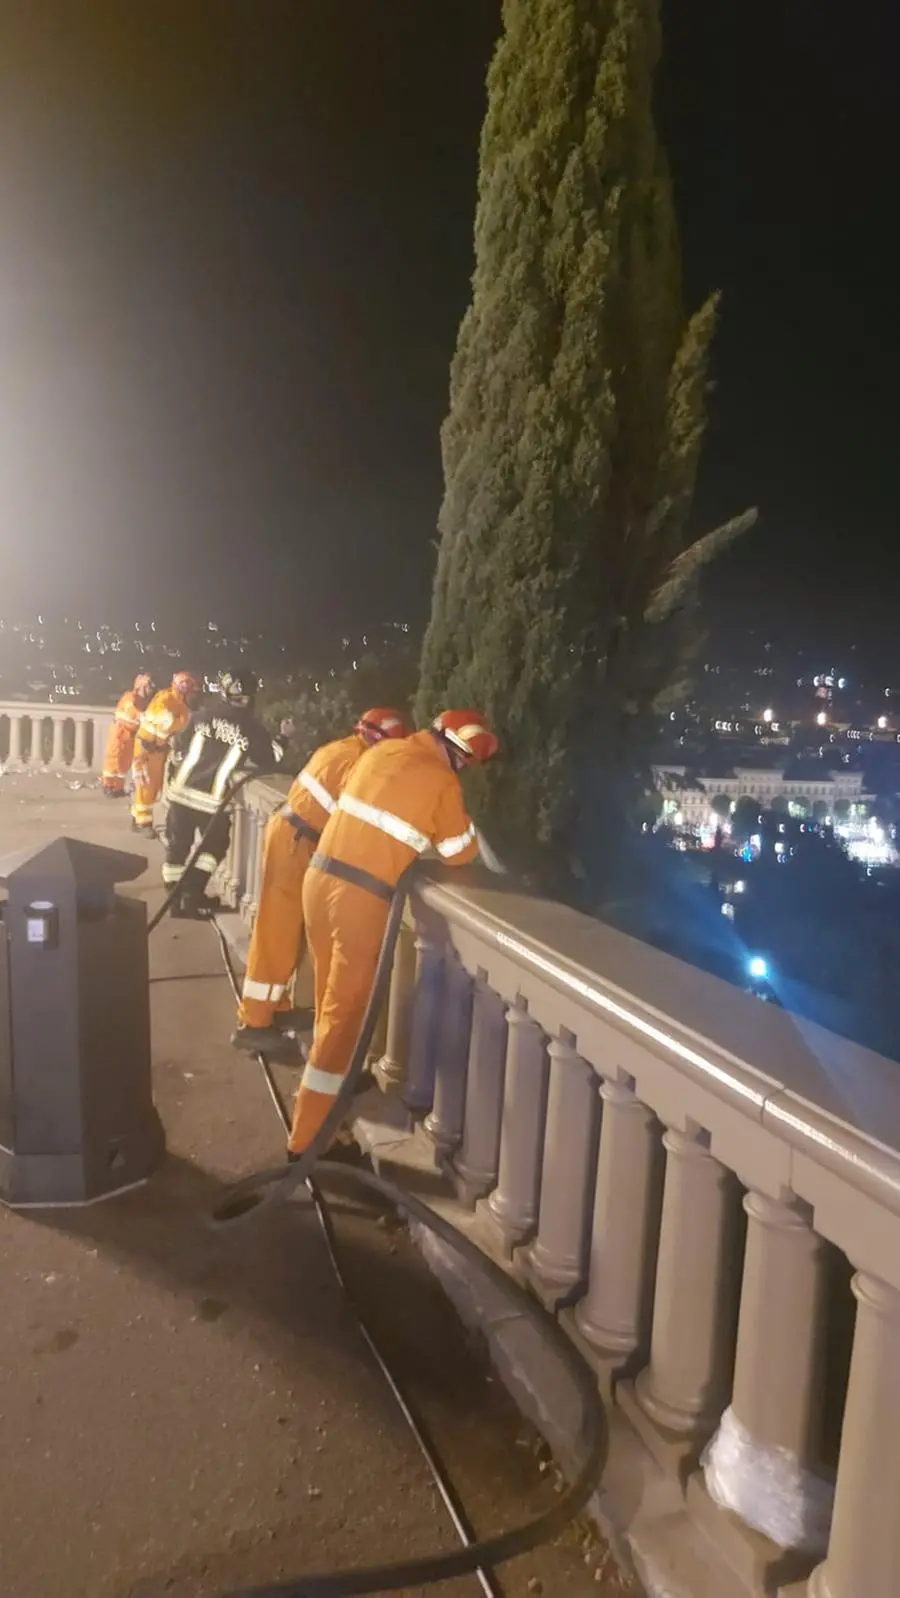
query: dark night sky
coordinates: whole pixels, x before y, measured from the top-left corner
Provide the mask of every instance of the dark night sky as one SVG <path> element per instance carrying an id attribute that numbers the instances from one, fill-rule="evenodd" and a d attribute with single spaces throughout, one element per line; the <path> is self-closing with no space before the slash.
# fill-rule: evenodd
<path id="1" fill-rule="evenodd" d="M 202 613 L 328 635 L 344 626 L 425 613 L 440 485 L 437 433 L 446 403 L 447 365 L 466 296 L 484 72 L 498 25 L 500 0 L 145 0 L 141 5 L 83 0 L 4 0 L 0 101 L 0 324 L 3 394 L 0 410 L 0 615 L 36 605 L 110 615 Z M 892 463 L 898 420 L 897 265 L 888 241 L 897 126 L 886 2 L 848 14 L 813 0 L 735 8 L 715 0 L 671 0 L 661 109 L 679 194 L 690 296 L 724 290 L 715 408 L 697 510 L 698 523 L 759 502 L 763 528 L 715 572 L 710 594 L 720 612 L 747 625 L 785 625 L 824 640 L 889 632 L 900 568 Z"/>

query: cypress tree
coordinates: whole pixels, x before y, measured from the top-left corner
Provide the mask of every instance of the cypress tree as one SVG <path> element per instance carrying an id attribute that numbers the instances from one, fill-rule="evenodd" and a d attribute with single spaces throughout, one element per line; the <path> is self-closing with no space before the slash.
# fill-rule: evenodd
<path id="1" fill-rule="evenodd" d="M 472 299 L 461 326 L 451 372 L 450 408 L 442 433 L 445 488 L 431 617 L 424 643 L 417 710 L 423 719 L 446 702 L 484 707 L 503 739 L 503 758 L 476 778 L 475 809 L 507 858 L 534 864 L 542 851 L 592 872 L 598 846 L 627 806 L 640 764 L 641 732 L 676 681 L 694 625 L 689 618 L 699 570 L 756 517 L 753 511 L 700 539 L 686 530 L 706 418 L 709 352 L 718 310 L 713 297 L 690 317 L 683 308 L 679 243 L 668 166 L 653 123 L 653 81 L 661 49 L 659 0 L 504 0 L 502 34 L 488 74 L 488 105 L 481 141 Z"/>

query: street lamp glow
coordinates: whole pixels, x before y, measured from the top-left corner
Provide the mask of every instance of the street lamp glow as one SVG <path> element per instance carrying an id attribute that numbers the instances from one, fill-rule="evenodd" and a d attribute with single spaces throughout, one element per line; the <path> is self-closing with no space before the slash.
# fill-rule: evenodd
<path id="1" fill-rule="evenodd" d="M 774 718 L 774 710 L 768 706 L 763 712 L 762 720 L 766 723 L 771 724 Z"/>
<path id="2" fill-rule="evenodd" d="M 888 724 L 887 717 L 883 715 L 878 717 L 877 726 L 879 730 L 885 730 Z"/>
<path id="3" fill-rule="evenodd" d="M 824 711 L 820 711 L 816 717 L 817 726 L 824 727 L 827 723 L 827 713 Z"/>

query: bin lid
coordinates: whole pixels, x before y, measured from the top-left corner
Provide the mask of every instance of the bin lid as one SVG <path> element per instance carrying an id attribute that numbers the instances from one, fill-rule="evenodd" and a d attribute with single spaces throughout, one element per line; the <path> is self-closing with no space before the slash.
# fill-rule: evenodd
<path id="1" fill-rule="evenodd" d="M 147 870 L 147 859 L 142 855 L 113 849 L 62 835 L 48 843 L 28 846 L 0 857 L 0 886 L 25 885 L 32 879 L 44 885 L 57 881 L 62 885 L 90 891 L 109 890 L 117 883 L 133 881 Z"/>

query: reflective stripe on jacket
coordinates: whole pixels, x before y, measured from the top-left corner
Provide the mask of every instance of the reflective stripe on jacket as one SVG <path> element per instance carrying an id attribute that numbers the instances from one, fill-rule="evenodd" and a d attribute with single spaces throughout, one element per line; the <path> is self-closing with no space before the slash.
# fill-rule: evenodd
<path id="1" fill-rule="evenodd" d="M 168 746 L 171 740 L 186 727 L 190 718 L 190 711 L 186 703 L 171 686 L 157 692 L 141 717 L 137 736 L 141 743 L 152 745 Z"/>
<path id="2" fill-rule="evenodd" d="M 133 690 L 129 690 L 122 695 L 115 708 L 114 717 L 115 722 L 131 732 L 136 732 L 140 724 L 141 714 L 135 702 Z"/>
<path id="3" fill-rule="evenodd" d="M 393 886 L 411 861 L 433 847 L 447 865 L 466 865 L 478 856 L 477 832 L 466 812 L 461 785 L 433 734 L 426 730 L 403 740 L 386 740 L 367 751 L 354 767 L 334 812 L 323 830 L 318 849 L 322 854 L 366 872 Z"/>
<path id="4" fill-rule="evenodd" d="M 289 792 L 286 808 L 319 834 L 334 811 L 347 779 L 368 746 L 360 735 L 353 734 L 322 746 L 313 753 L 303 770 L 295 780 Z"/>

